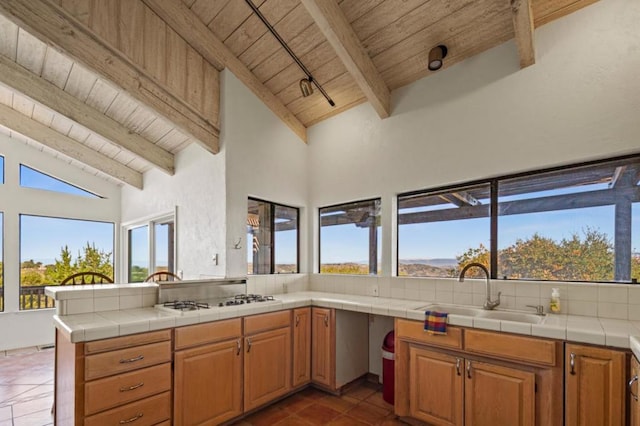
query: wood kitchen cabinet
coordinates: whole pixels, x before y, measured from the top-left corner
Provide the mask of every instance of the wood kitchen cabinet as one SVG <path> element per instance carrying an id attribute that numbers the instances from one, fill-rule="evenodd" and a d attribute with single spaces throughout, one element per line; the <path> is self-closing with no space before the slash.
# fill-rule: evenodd
<path id="1" fill-rule="evenodd" d="M 311 370 L 311 377 L 313 382 L 320 385 L 331 389 L 335 389 L 335 313 L 334 309 L 313 307 L 312 310 L 312 319 Z"/>
<path id="2" fill-rule="evenodd" d="M 73 344 L 60 331 L 56 329 L 55 390 L 54 416 L 56 425 L 96 425 L 134 423 L 144 425 L 153 425 L 171 420 L 171 330 L 164 330 Z"/>
<path id="3" fill-rule="evenodd" d="M 628 383 L 630 407 L 630 426 L 640 426 L 640 386 L 639 382 L 640 374 L 640 364 L 636 357 L 632 356 L 630 363 L 630 378 Z"/>
<path id="4" fill-rule="evenodd" d="M 241 319 L 232 319 L 213 323 L 182 327 L 175 330 L 176 348 L 174 359 L 174 422 L 175 426 L 198 425 L 215 425 L 242 414 L 242 371 L 243 365 Z"/>
<path id="5" fill-rule="evenodd" d="M 292 366 L 291 361 L 291 311 L 283 311 L 247 317 L 244 318 L 245 339 L 244 368 L 244 410 L 249 411 L 288 393 L 291 389 Z"/>
<path id="6" fill-rule="evenodd" d="M 517 425 L 524 426 L 562 424 L 562 344 L 556 341 L 448 326 L 447 335 L 431 335 L 424 331 L 422 322 L 396 319 L 395 412 L 397 416 L 418 419 L 432 425 L 452 426 L 467 425 Z"/>
<path id="7" fill-rule="evenodd" d="M 625 353 L 621 351 L 567 343 L 565 350 L 565 417 L 567 426 L 582 425 L 588 425 L 611 426 L 624 424 L 625 414 L 625 405 L 623 396 L 625 379 Z"/>
<path id="8" fill-rule="evenodd" d="M 292 326 L 293 330 L 293 345 L 292 358 L 293 362 L 292 385 L 295 388 L 309 383 L 311 379 L 311 308 L 306 307 L 293 310 Z"/>
<path id="9" fill-rule="evenodd" d="M 410 381 L 409 397 L 410 416 L 432 424 L 457 426 L 463 424 L 463 400 L 464 378 L 462 374 L 464 367 L 464 359 L 460 357 L 438 352 L 416 345 L 410 345 L 409 350 L 409 370 L 415 379 Z"/>

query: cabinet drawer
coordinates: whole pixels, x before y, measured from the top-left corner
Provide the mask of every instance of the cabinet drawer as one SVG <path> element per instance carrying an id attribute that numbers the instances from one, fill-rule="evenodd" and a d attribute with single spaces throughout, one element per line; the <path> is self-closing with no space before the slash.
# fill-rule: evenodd
<path id="1" fill-rule="evenodd" d="M 242 333 L 241 326 L 241 318 L 227 320 L 188 326 L 175 329 L 175 348 L 176 350 L 208 343 L 213 343 L 233 338 L 241 337 Z"/>
<path id="2" fill-rule="evenodd" d="M 548 340 L 474 330 L 466 330 L 465 335 L 465 350 L 471 353 L 486 355 L 505 359 L 545 365 L 552 366 L 556 365 L 556 342 Z"/>
<path id="3" fill-rule="evenodd" d="M 171 413 L 171 392 L 166 392 L 159 395 L 154 396 L 88 417 L 84 421 L 84 426 L 102 426 L 106 425 L 131 424 L 138 426 L 151 426 L 170 419 Z"/>
<path id="4" fill-rule="evenodd" d="M 255 334 L 259 332 L 283 327 L 290 326 L 291 321 L 290 310 L 283 311 L 257 315 L 244 318 L 245 335 Z"/>
<path id="5" fill-rule="evenodd" d="M 126 348 L 170 340 L 171 338 L 171 329 L 157 331 L 119 337 L 89 342 L 85 343 L 85 355 L 87 355 Z"/>
<path id="6" fill-rule="evenodd" d="M 166 391 L 171 390 L 171 363 L 167 363 L 146 368 L 127 373 L 92 381 L 85 384 L 85 415 L 89 415 Z"/>
<path id="7" fill-rule="evenodd" d="M 92 355 L 85 357 L 85 380 L 90 380 L 115 374 L 134 370 L 140 368 L 171 361 L 171 341 L 157 343 Z"/>
<path id="8" fill-rule="evenodd" d="M 462 329 L 452 326 L 447 326 L 447 335 L 440 335 L 430 334 L 424 331 L 424 322 L 396 319 L 396 337 L 412 340 L 430 345 L 437 346 L 460 349 L 462 348 Z"/>

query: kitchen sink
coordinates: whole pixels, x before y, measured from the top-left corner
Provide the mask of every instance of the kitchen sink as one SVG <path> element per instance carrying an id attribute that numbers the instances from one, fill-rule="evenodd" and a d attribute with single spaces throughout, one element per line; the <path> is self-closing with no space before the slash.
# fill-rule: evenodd
<path id="1" fill-rule="evenodd" d="M 544 315 L 538 315 L 527 312 L 504 310 L 486 310 L 477 307 L 441 304 L 431 304 L 417 309 L 417 310 L 424 311 L 428 310 L 440 312 L 445 312 L 449 314 L 491 319 L 526 323 L 531 324 L 540 324 L 545 320 L 546 316 Z"/>

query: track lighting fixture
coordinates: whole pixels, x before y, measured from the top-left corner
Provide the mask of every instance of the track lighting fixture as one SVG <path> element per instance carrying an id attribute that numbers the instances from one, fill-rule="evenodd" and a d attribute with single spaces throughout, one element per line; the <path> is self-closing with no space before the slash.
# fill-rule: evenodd
<path id="1" fill-rule="evenodd" d="M 332 107 L 335 106 L 335 102 L 332 100 L 321 86 L 313 77 L 309 71 L 294 53 L 266 19 L 255 4 L 250 0 L 245 0 L 245 1 L 253 11 L 260 19 L 264 23 L 267 28 L 287 52 L 306 75 L 306 78 L 301 79 L 299 83 L 303 98 L 309 96 L 313 93 L 313 88 L 312 84 L 316 86 Z"/>
<path id="2" fill-rule="evenodd" d="M 439 45 L 432 48 L 429 53 L 428 60 L 428 69 L 431 71 L 437 71 L 442 67 L 444 58 L 447 56 L 448 50 L 445 45 Z"/>

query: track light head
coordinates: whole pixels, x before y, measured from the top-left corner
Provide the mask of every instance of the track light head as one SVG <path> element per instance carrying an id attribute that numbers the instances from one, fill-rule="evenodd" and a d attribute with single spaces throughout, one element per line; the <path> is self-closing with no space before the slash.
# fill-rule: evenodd
<path id="1" fill-rule="evenodd" d="M 447 56 L 448 50 L 445 45 L 439 45 L 432 48 L 429 53 L 428 60 L 428 69 L 431 71 L 437 71 L 442 67 L 444 58 Z"/>
<path id="2" fill-rule="evenodd" d="M 302 78 L 299 83 L 301 92 L 303 97 L 307 97 L 314 93 L 313 92 L 312 79 L 310 78 Z"/>

